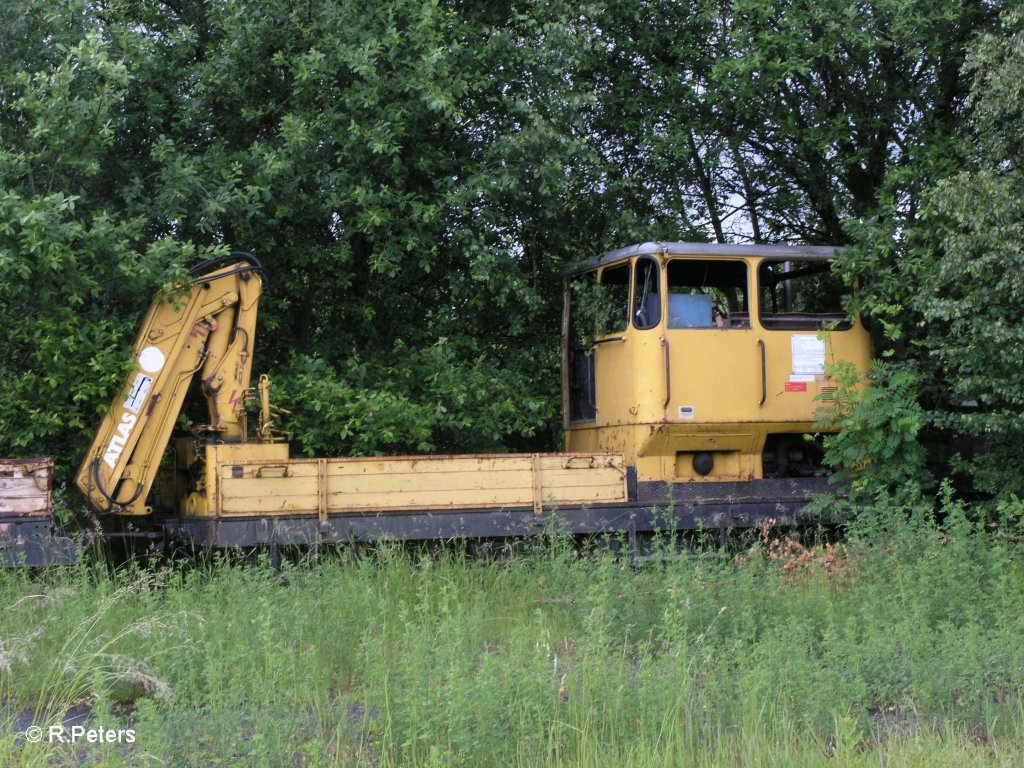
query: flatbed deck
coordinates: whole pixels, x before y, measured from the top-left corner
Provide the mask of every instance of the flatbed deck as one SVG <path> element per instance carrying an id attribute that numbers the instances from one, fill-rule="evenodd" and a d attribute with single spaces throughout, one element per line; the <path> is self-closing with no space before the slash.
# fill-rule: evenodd
<path id="1" fill-rule="evenodd" d="M 668 484 L 636 481 L 633 470 L 627 471 L 627 494 L 622 500 L 605 503 L 546 505 L 538 511 L 532 505 L 496 506 L 485 508 L 430 508 L 337 512 L 321 515 L 313 513 L 266 516 L 198 517 L 166 517 L 159 520 L 168 538 L 199 546 L 223 548 L 263 545 L 304 545 L 391 540 L 408 541 L 525 537 L 551 531 L 576 535 L 681 531 L 722 531 L 768 525 L 787 527 L 810 522 L 802 510 L 815 496 L 833 491 L 825 477 L 758 480 L 742 482 Z"/>

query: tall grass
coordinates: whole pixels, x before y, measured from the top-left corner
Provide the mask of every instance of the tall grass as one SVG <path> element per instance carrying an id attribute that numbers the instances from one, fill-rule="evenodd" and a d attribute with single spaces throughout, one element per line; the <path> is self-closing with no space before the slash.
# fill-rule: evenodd
<path id="1" fill-rule="evenodd" d="M 882 510 L 842 545 L 810 547 L 767 535 L 738 550 L 689 554 L 667 544 L 640 568 L 561 538 L 525 546 L 515 555 L 478 561 L 456 545 L 431 553 L 386 546 L 287 565 L 279 575 L 264 565 L 223 559 L 147 571 L 95 568 L 55 569 L 39 575 L 0 572 L 0 764 L 49 765 L 253 765 L 741 766 L 754 765 L 1019 765 L 1024 758 L 1024 558 L 1013 532 L 986 530 L 950 501 L 943 526 L 901 509 Z M 71 705 L 86 706 L 105 727 L 134 727 L 134 744 L 28 744 L 13 732 L 18 717 L 57 723 Z"/>

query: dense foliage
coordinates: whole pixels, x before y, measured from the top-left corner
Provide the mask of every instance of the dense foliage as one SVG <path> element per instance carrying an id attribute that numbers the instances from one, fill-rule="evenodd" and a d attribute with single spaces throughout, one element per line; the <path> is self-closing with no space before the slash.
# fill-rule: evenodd
<path id="1" fill-rule="evenodd" d="M 1022 131 L 1021 95 L 1024 79 L 1024 15 L 1019 10 L 1004 16 L 1000 28 L 977 38 L 964 70 L 973 80 L 963 132 L 941 152 L 936 151 L 906 172 L 894 173 L 874 219 L 851 225 L 860 242 L 849 253 L 849 268 L 867 278 L 860 296 L 863 310 L 879 319 L 894 357 L 886 376 L 915 381 L 915 387 L 886 392 L 899 401 L 919 397 L 926 416 L 921 426 L 948 449 L 935 458 L 951 460 L 953 468 L 972 478 L 973 489 L 989 494 L 1022 494 L 1024 481 L 1018 468 L 1024 455 L 1024 338 L 1020 332 L 1024 324 L 1024 135 Z"/>
<path id="2" fill-rule="evenodd" d="M 891 328 L 912 363 L 930 426 L 987 438 L 991 488 L 1022 433 L 1019 340 L 1020 178 L 1020 16 L 999 17 L 1002 4 L 759 0 L 629 3 L 276 0 L 256 4 L 235 0 L 27 0 L 0 4 L 0 420 L 0 455 L 51 454 L 72 468 L 120 380 L 132 335 L 152 295 L 202 256 L 236 247 L 257 252 L 272 276 L 262 313 L 256 369 L 272 373 L 301 447 L 310 452 L 352 453 L 550 448 L 558 444 L 557 341 L 562 270 L 583 257 L 632 242 L 661 239 L 856 243 L 846 268 L 863 279 L 864 310 Z"/>

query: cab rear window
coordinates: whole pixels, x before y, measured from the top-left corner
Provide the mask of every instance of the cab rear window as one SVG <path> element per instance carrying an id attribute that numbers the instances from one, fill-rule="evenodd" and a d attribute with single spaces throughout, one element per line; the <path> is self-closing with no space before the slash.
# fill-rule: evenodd
<path id="1" fill-rule="evenodd" d="M 844 300 L 852 292 L 831 269 L 831 261 L 765 260 L 758 267 L 759 317 L 762 327 L 769 330 L 847 330 L 853 325 L 844 309 Z"/>

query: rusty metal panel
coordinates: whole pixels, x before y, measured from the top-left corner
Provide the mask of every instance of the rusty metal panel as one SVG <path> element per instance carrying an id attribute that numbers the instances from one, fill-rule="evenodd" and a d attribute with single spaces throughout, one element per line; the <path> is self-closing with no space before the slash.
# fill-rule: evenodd
<path id="1" fill-rule="evenodd" d="M 281 515 L 310 514 L 325 520 L 327 515 L 343 513 L 404 511 L 421 509 L 444 510 L 528 507 L 537 510 L 571 504 L 624 502 L 627 498 L 626 469 L 622 454 L 591 453 L 575 454 L 424 456 L 413 457 L 293 460 L 287 461 L 237 460 L 217 465 L 218 510 L 222 516 Z"/>
<path id="2" fill-rule="evenodd" d="M 50 459 L 28 459 L 22 460 L 0 459 L 0 517 L 28 518 L 32 517 L 49 518 L 52 511 L 52 486 L 53 464 Z"/>

